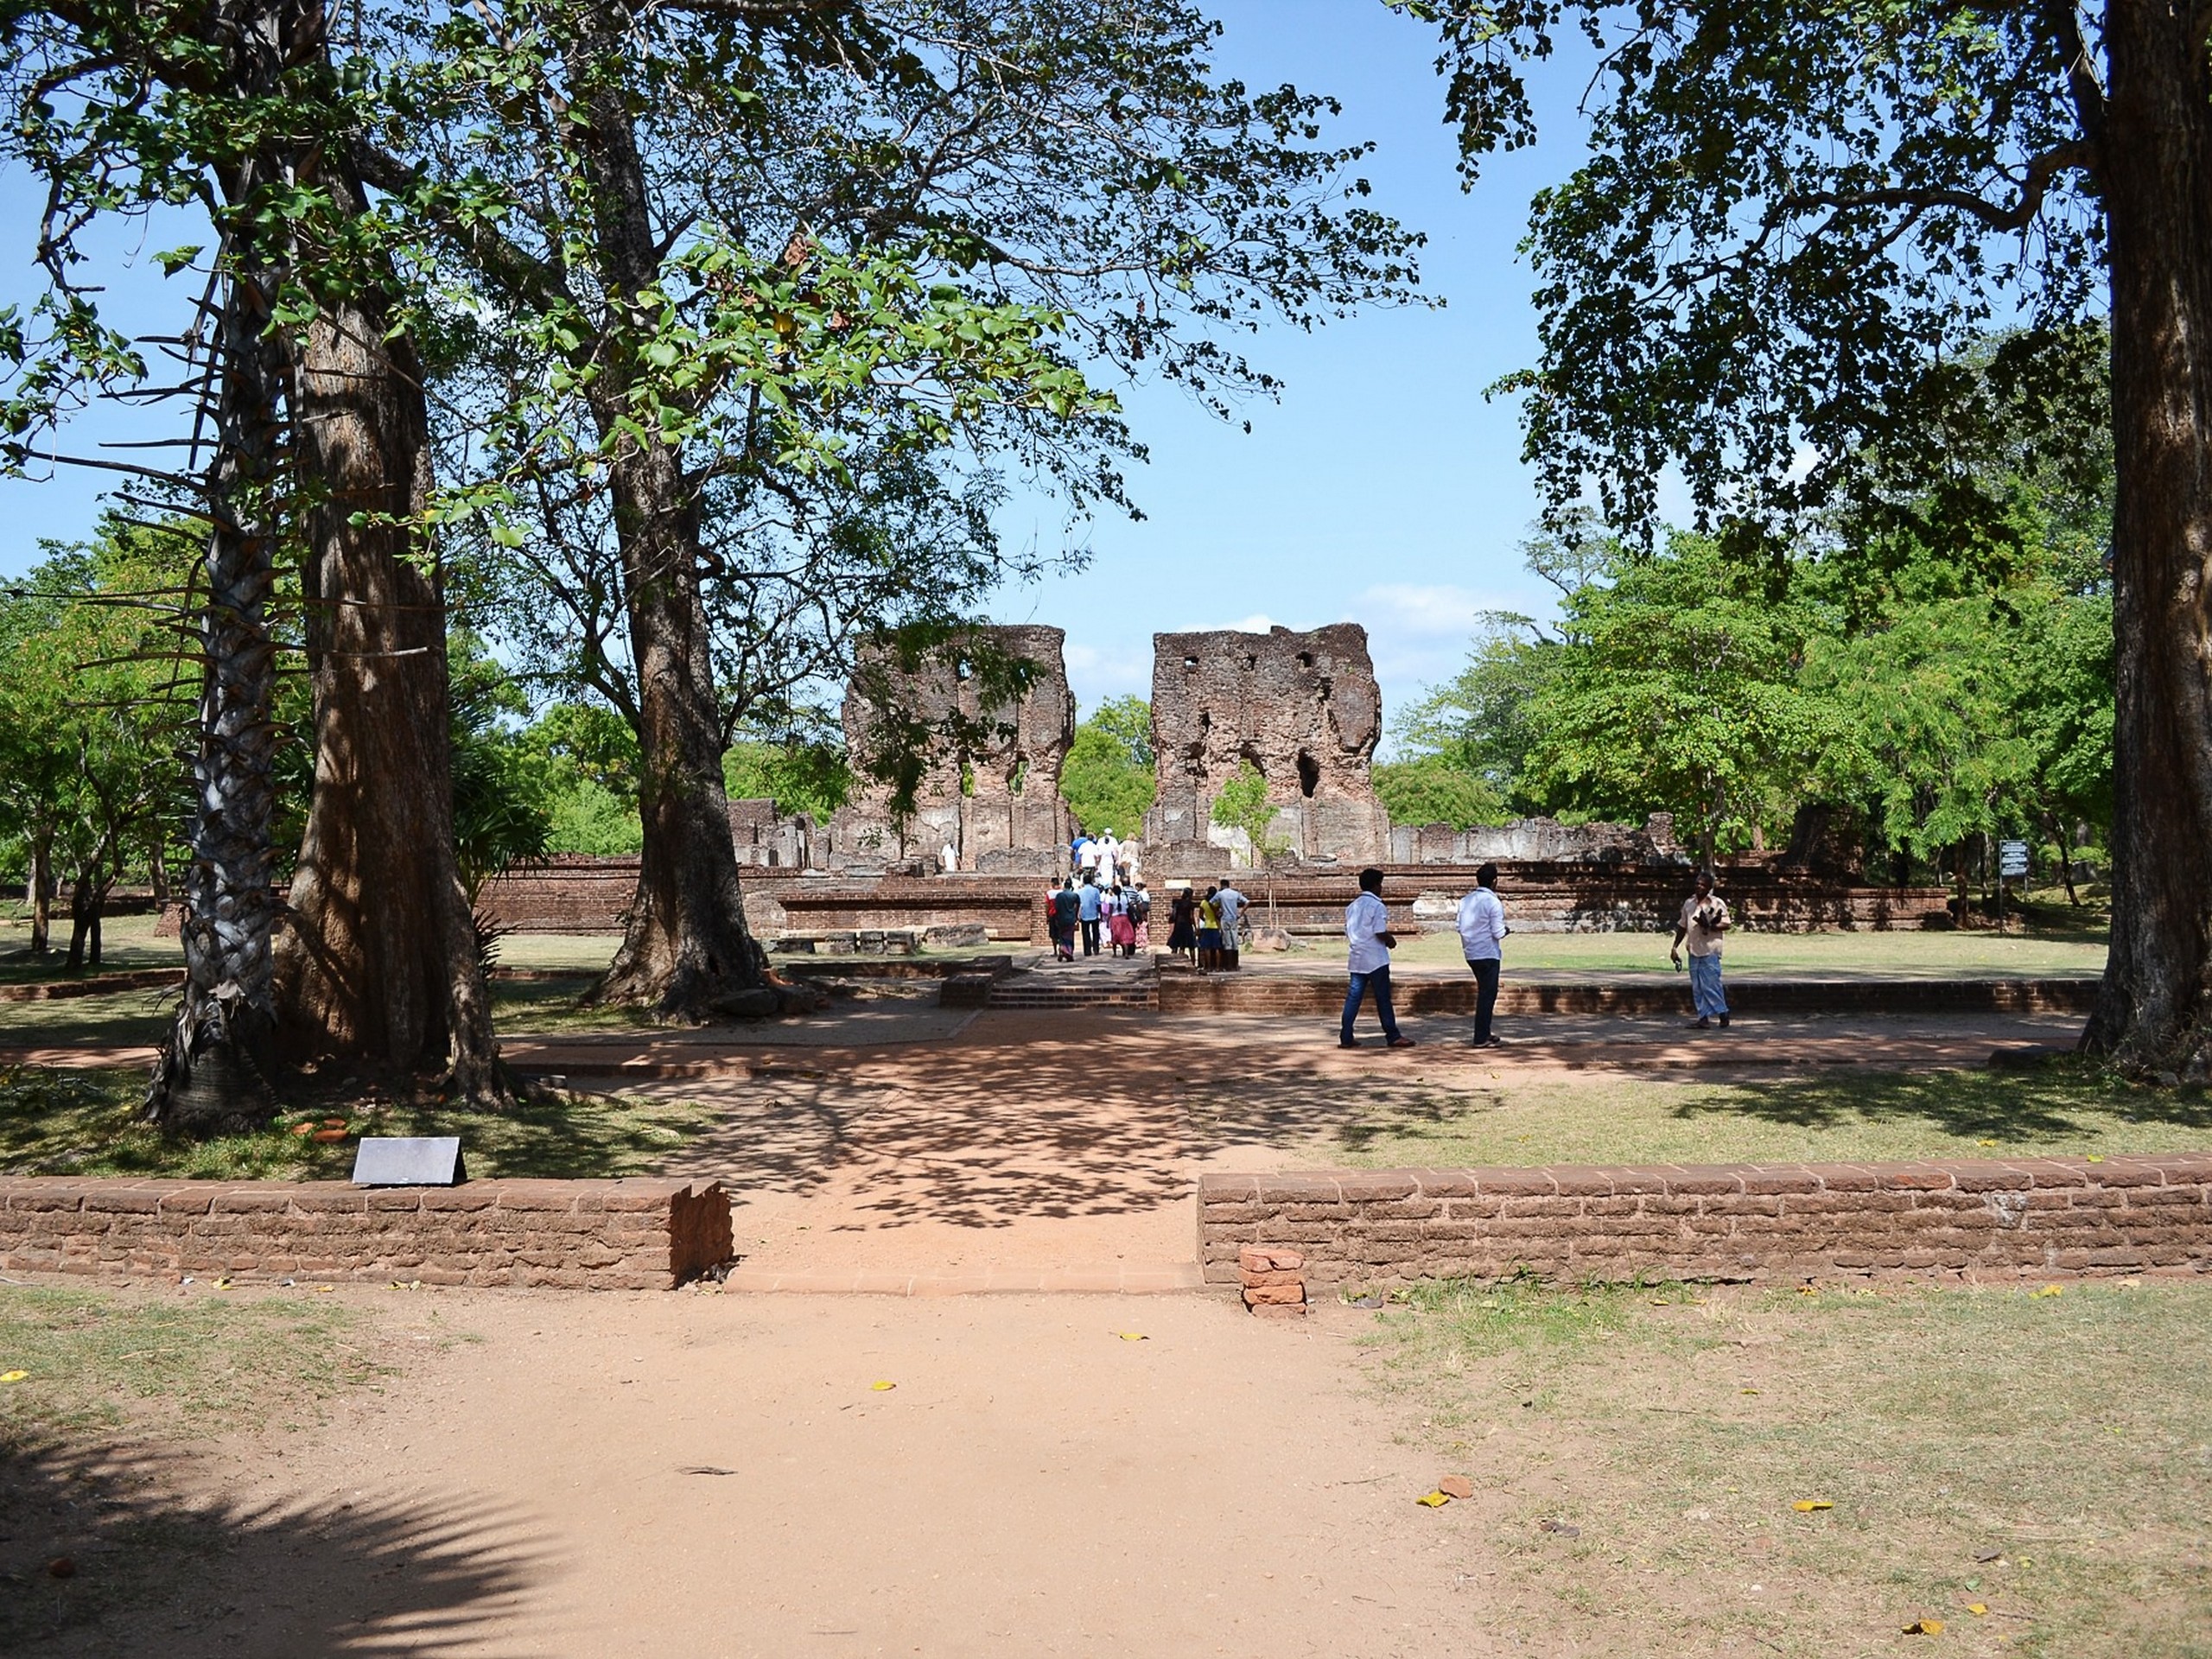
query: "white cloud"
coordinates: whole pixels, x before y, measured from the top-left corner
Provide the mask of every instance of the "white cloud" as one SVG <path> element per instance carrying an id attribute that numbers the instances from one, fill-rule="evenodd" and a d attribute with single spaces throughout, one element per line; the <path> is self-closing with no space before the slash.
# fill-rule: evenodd
<path id="1" fill-rule="evenodd" d="M 1517 608 L 1502 597 L 1449 584 L 1386 583 L 1369 587 L 1359 594 L 1347 612 L 1347 619 L 1364 623 L 1372 634 L 1389 633 L 1400 636 L 1465 640 L 1475 632 L 1477 613 L 1490 610 Z"/>
<path id="2" fill-rule="evenodd" d="M 1064 656 L 1071 687 L 1081 714 L 1087 714 L 1104 699 L 1124 695 L 1150 696 L 1153 662 L 1148 646 L 1140 652 L 1114 645 L 1094 645 L 1070 639 L 1064 646 Z"/>

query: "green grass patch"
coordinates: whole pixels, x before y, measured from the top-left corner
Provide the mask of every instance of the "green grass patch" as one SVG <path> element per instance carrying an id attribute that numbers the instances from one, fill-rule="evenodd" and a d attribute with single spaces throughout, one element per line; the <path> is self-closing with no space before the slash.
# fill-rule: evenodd
<path id="1" fill-rule="evenodd" d="M 136 1119 L 145 1079 L 134 1071 L 67 1071 L 0 1065 L 0 1173 L 20 1175 L 149 1176 L 200 1179 L 345 1179 L 351 1171 L 359 1135 L 460 1135 L 473 1177 L 607 1178 L 648 1173 L 719 1120 L 712 1109 L 690 1103 L 578 1094 L 529 1102 L 502 1114 L 454 1111 L 432 1104 L 376 1101 L 327 1102 L 287 1112 L 263 1133 L 197 1141 L 169 1136 Z M 352 1138 L 330 1145 L 292 1132 L 301 1123 L 317 1125 L 338 1118 Z"/>
<path id="2" fill-rule="evenodd" d="M 2070 1283 L 2061 1293 L 1924 1288 L 1734 1294 L 1649 1287 L 1548 1291 L 1531 1286 L 1431 1285 L 1377 1314 L 1370 1342 L 1375 1384 L 1418 1410 L 1416 1437 L 1478 1487 L 1467 1523 L 1500 1543 L 1529 1606 L 1562 1604 L 1600 1625 L 1592 1647 L 1649 1652 L 1727 1651 L 1747 1633 L 1771 1651 L 1803 1656 L 1888 1652 L 1914 1620 L 1942 1619 L 1947 1651 L 2175 1659 L 2212 1653 L 2212 1573 L 2202 1515 L 2212 1484 L 2212 1373 L 2201 1362 L 2212 1327 L 2212 1286 L 2157 1282 Z"/>
<path id="3" fill-rule="evenodd" d="M 355 1344 L 356 1320 L 346 1309 L 314 1298 L 239 1296 L 0 1287 L 0 1372 L 26 1370 L 23 1381 L 0 1386 L 0 1459 L 20 1455 L 56 1439 L 149 1429 L 188 1441 L 296 1413 L 315 1401 L 379 1374 Z"/>
<path id="4" fill-rule="evenodd" d="M 1743 977 L 1847 976 L 1889 978 L 2026 977 L 2100 974 L 2107 954 L 2107 933 L 2101 924 L 2023 935 L 1982 931 L 1789 933 L 1731 932 L 1724 951 L 1728 973 Z M 1505 972 L 1571 971 L 1659 978 L 1672 973 L 1667 956 L 1672 932 L 1549 933 L 1515 932 L 1504 944 Z M 1463 946 L 1449 926 L 1407 939 L 1393 955 L 1396 964 L 1464 967 Z M 1332 951 L 1341 960 L 1342 943 L 1317 942 L 1317 950 L 1276 959 L 1308 969 Z M 1247 952 L 1247 966 L 1268 959 Z"/>
<path id="5" fill-rule="evenodd" d="M 2169 1090 L 2132 1083 L 2088 1062 L 2065 1063 L 2031 1073 L 1949 1071 L 1882 1073 L 1852 1068 L 1729 1084 L 1586 1073 L 1522 1080 L 1502 1067 L 1490 1084 L 1472 1088 L 1367 1080 L 1340 1085 L 1343 1121 L 1329 1122 L 1302 1142 L 1281 1137 L 1313 1162 L 1373 1168 L 1581 1163 L 1711 1163 L 1867 1160 L 2167 1152 L 2212 1146 L 2212 1096 L 2199 1089 Z M 1286 1122 L 1307 1123 L 1330 1116 L 1310 1082 L 1297 1111 L 1286 1108 Z M 1246 1097 L 1274 1085 L 1253 1084 L 1235 1092 Z M 1245 1113 L 1258 1103 L 1240 1097 Z"/>

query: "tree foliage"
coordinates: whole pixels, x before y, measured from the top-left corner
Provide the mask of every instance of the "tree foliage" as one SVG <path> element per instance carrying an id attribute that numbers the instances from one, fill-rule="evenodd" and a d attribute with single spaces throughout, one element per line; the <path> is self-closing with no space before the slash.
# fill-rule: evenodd
<path id="1" fill-rule="evenodd" d="M 68 895 L 72 925 L 66 965 L 72 969 L 100 962 L 102 913 L 115 886 L 146 854 L 149 839 L 168 835 L 182 813 L 182 760 L 196 673 L 177 626 L 185 563 L 174 531 L 164 526 L 140 531 L 110 518 L 96 542 L 70 548 L 48 544 L 45 556 L 0 599 L 0 825 L 26 845 L 41 874 L 49 870 Z"/>
<path id="2" fill-rule="evenodd" d="M 1125 840 L 1141 836 L 1144 816 L 1154 803 L 1156 785 L 1152 748 L 1150 708 L 1147 700 L 1132 695 L 1105 700 L 1078 726 L 1061 772 L 1060 791 L 1079 827 L 1094 835 L 1110 828 Z"/>

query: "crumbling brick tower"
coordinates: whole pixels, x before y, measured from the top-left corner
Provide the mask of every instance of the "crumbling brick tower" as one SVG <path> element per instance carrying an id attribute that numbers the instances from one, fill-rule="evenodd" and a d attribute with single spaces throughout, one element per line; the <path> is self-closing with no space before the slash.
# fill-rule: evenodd
<path id="1" fill-rule="evenodd" d="M 1272 836 L 1302 859 L 1331 859 L 1347 863 L 1381 860 L 1388 852 L 1389 823 L 1372 789 L 1372 758 L 1381 735 L 1381 701 L 1363 627 L 1343 622 L 1303 633 L 1277 626 L 1266 635 L 1224 631 L 1155 634 L 1152 708 L 1157 794 L 1145 826 L 1147 853 L 1155 857 L 1174 842 L 1234 845 L 1238 837 L 1211 822 L 1215 800 L 1244 760 L 1263 775 L 1277 810 Z"/>
<path id="2" fill-rule="evenodd" d="M 1058 868 L 1057 852 L 1071 837 L 1067 808 L 1059 795 L 1060 774 L 1074 732 L 1074 705 L 1065 675 L 1063 629 L 1038 626 L 1006 626 L 976 630 L 1000 653 L 1038 665 L 1028 692 L 1013 707 L 984 707 L 974 680 L 955 664 L 931 665 L 902 683 L 903 714 L 933 724 L 953 714 L 1007 730 L 964 756 L 947 749 L 932 750 L 916 795 L 916 812 L 902 829 L 890 816 L 887 791 L 861 778 L 853 800 L 836 816 L 826 839 L 831 865 L 934 858 L 950 842 L 963 870 Z M 842 714 L 848 748 L 857 774 L 872 749 L 876 714 L 856 690 L 849 690 Z"/>

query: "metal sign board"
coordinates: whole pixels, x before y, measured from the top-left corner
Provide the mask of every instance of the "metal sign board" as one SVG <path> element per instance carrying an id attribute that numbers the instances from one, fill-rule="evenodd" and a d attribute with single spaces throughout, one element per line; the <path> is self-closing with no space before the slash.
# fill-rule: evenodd
<path id="1" fill-rule="evenodd" d="M 352 1183 L 366 1186 L 428 1185 L 454 1186 L 467 1180 L 459 1136 L 452 1137 L 392 1137 L 365 1138 L 359 1142 Z"/>
<path id="2" fill-rule="evenodd" d="M 2023 877 L 2028 874 L 2029 861 L 2028 844 L 2024 841 L 2007 840 L 1999 842 L 1999 874 L 2006 877 Z"/>

